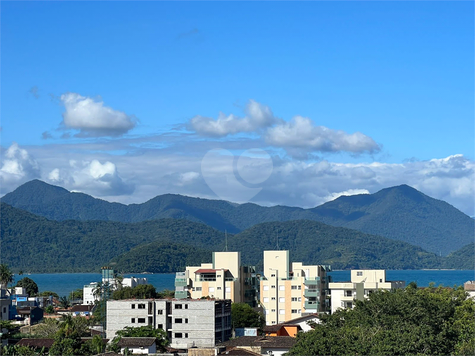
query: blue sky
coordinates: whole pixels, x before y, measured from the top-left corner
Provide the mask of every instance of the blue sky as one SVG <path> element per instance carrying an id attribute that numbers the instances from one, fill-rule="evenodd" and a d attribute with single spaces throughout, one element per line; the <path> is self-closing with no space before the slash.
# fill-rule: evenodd
<path id="1" fill-rule="evenodd" d="M 33 177 L 112 201 L 142 202 L 158 194 L 173 193 L 274 205 L 316 206 L 341 194 L 372 193 L 384 187 L 407 183 L 434 197 L 445 200 L 473 216 L 474 120 L 474 2 L 107 2 L 2 2 L 1 7 L 1 193 L 6 193 Z M 240 174 L 261 183 L 254 196 L 242 192 L 249 188 L 242 179 L 234 180 L 236 172 L 223 150 L 238 157 L 249 149 L 264 149 L 268 156 L 245 152 Z M 207 173 L 203 172 L 204 156 L 213 149 L 222 149 L 206 164 Z M 273 168 L 265 180 L 258 177 L 270 158 Z M 216 186 L 224 178 L 228 185 Z"/>

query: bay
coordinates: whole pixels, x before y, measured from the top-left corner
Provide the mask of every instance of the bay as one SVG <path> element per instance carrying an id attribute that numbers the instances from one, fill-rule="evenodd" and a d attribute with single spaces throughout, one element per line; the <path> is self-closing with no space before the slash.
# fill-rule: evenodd
<path id="1" fill-rule="evenodd" d="M 469 280 L 475 280 L 475 271 L 471 270 L 386 270 L 386 276 L 387 280 L 402 280 L 406 281 L 406 285 L 413 281 L 420 287 L 427 287 L 432 282 L 437 286 L 441 285 L 451 287 L 455 285 L 461 285 Z M 56 273 L 54 274 L 41 274 L 15 275 L 15 282 L 24 277 L 30 278 L 36 282 L 40 291 L 52 291 L 61 296 L 69 295 L 73 291 L 80 288 L 92 282 L 97 282 L 101 280 L 101 273 L 68 273 L 60 274 Z M 125 274 L 124 277 L 144 277 L 148 278 L 148 282 L 154 286 L 159 291 L 167 289 L 173 290 L 175 274 Z M 342 282 L 350 280 L 350 270 L 332 271 L 330 274 L 334 282 Z"/>

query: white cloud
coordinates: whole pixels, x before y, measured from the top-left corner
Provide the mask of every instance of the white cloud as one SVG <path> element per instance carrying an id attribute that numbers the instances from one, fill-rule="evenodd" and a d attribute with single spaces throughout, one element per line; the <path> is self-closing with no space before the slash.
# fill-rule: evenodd
<path id="1" fill-rule="evenodd" d="M 91 98 L 82 96 L 76 93 L 68 93 L 61 95 L 60 99 L 65 108 L 63 115 L 63 125 L 67 128 L 81 131 L 76 135 L 85 137 L 90 136 L 94 137 L 105 136 L 119 136 L 126 133 L 135 127 L 136 123 L 136 119 L 132 116 L 130 116 L 123 112 L 115 110 L 104 105 L 103 101 L 96 101 Z"/>
<path id="2" fill-rule="evenodd" d="M 2 162 L 0 170 L 0 181 L 1 193 L 5 193 L 30 180 L 40 177 L 40 169 L 36 160 L 29 154 L 27 150 L 22 148 L 14 141 L 11 146 L 4 152 L 2 150 Z"/>
<path id="3" fill-rule="evenodd" d="M 53 184 L 59 184 L 72 191 L 79 191 L 96 196 L 115 196 L 128 195 L 134 192 L 135 186 L 124 181 L 119 175 L 115 164 L 109 161 L 102 163 L 95 159 L 91 161 L 85 161 L 79 162 L 74 160 L 70 160 L 68 165 L 61 168 L 55 168 L 49 173 L 48 178 Z"/>
<path id="4" fill-rule="evenodd" d="M 271 109 L 267 106 L 259 103 L 253 100 L 250 100 L 245 109 L 246 117 L 240 118 L 232 114 L 227 116 L 221 112 L 216 120 L 208 117 L 196 116 L 187 123 L 187 128 L 202 136 L 220 137 L 240 133 L 251 133 L 270 126 L 275 123 L 277 119 L 274 116 Z"/>
<path id="5" fill-rule="evenodd" d="M 305 153 L 313 151 L 320 152 L 339 152 L 343 151 L 353 153 L 371 153 L 378 152 L 380 148 L 373 139 L 359 132 L 349 134 L 340 130 L 335 130 L 322 126 L 315 126 L 313 122 L 308 118 L 296 116 L 289 122 L 280 124 L 274 127 L 268 129 L 266 139 L 268 143 L 274 146 L 293 149 L 295 153 L 301 151 Z"/>
<path id="6" fill-rule="evenodd" d="M 334 192 L 327 196 L 323 198 L 324 200 L 329 201 L 334 200 L 342 196 L 348 196 L 364 194 L 370 194 L 368 190 L 364 189 L 350 189 L 345 191 L 339 192 Z"/>

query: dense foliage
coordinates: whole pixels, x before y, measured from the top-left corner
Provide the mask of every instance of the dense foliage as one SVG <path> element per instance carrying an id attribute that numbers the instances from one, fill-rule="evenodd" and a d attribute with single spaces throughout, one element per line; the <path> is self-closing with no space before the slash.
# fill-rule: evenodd
<path id="1" fill-rule="evenodd" d="M 113 345 L 117 343 L 122 337 L 155 337 L 156 341 L 157 350 L 164 351 L 169 344 L 169 340 L 167 338 L 166 332 L 162 329 L 155 329 L 151 326 L 143 326 L 139 327 L 126 327 L 123 329 L 116 332 L 116 336 L 112 342 Z"/>
<path id="2" fill-rule="evenodd" d="M 233 303 L 231 306 L 232 324 L 233 328 L 237 328 L 256 327 L 260 329 L 264 328 L 265 322 L 265 318 L 263 314 L 256 311 L 250 306 L 245 303 Z"/>
<path id="3" fill-rule="evenodd" d="M 185 265 L 198 265 L 203 262 L 211 262 L 211 251 L 221 251 L 224 247 L 224 234 L 205 225 L 184 220 L 167 219 L 128 224 L 115 222 L 91 221 L 51 221 L 1 203 L 2 259 L 17 268 L 35 272 L 75 272 L 96 271 L 105 264 L 109 264 L 121 272 L 145 272 L 166 273 L 184 269 Z M 257 265 L 262 261 L 262 251 L 276 248 L 292 250 L 292 259 L 309 264 L 331 264 L 334 269 L 367 268 L 400 269 L 449 268 L 447 259 L 405 243 L 344 228 L 329 226 L 315 221 L 299 220 L 300 221 L 276 222 L 259 224 L 236 235 L 228 234 L 228 246 L 230 250 L 241 251 L 243 263 Z"/>
<path id="4" fill-rule="evenodd" d="M 38 293 L 38 287 L 36 283 L 31 279 L 27 277 L 25 277 L 23 278 L 17 282 L 16 287 L 22 287 L 26 289 L 26 293 L 31 297 L 36 296 Z"/>
<path id="5" fill-rule="evenodd" d="M 468 270 L 475 270 L 475 246 L 473 242 L 452 253 L 448 255 L 444 263 L 445 268 L 453 269 Z"/>
<path id="6" fill-rule="evenodd" d="M 11 205 L 54 220 L 105 220 L 125 222 L 138 222 L 148 220 L 165 218 L 184 219 L 203 223 L 222 231 L 226 230 L 231 233 L 237 233 L 262 222 L 298 220 L 310 220 L 323 222 L 330 225 L 345 227 L 410 243 L 435 253 L 445 255 L 473 242 L 475 221 L 447 203 L 429 197 L 406 185 L 388 188 L 371 195 L 344 196 L 312 209 L 305 209 L 284 206 L 262 207 L 255 204 L 233 204 L 225 201 L 201 199 L 169 194 L 158 196 L 142 204 L 125 205 L 116 203 L 111 203 L 80 193 L 71 193 L 64 189 L 35 180 L 23 185 L 3 197 L 2 201 Z"/>
<path id="7" fill-rule="evenodd" d="M 428 288 L 418 289 L 412 284 L 405 289 L 390 291 L 380 291 L 370 294 L 369 299 L 356 302 L 353 310 L 340 310 L 331 315 L 322 315 L 322 324 L 314 325 L 314 330 L 298 334 L 296 344 L 290 351 L 289 355 L 473 355 L 475 348 L 475 302 L 467 297 L 463 289 L 437 288 Z"/>

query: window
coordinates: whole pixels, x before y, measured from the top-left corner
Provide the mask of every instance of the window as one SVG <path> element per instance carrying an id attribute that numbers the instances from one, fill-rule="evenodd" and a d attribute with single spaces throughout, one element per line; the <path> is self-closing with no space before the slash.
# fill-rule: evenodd
<path id="1" fill-rule="evenodd" d="M 284 297 L 280 297 L 279 300 L 280 303 L 285 303 L 285 298 Z"/>
<path id="2" fill-rule="evenodd" d="M 298 309 L 298 314 L 301 314 L 301 309 Z"/>
<path id="3" fill-rule="evenodd" d="M 225 293 L 231 293 L 231 287 L 226 287 L 225 291 L 227 292 Z"/>
<path id="4" fill-rule="evenodd" d="M 158 324 L 157 327 L 158 329 L 162 329 L 163 331 L 163 324 Z"/>
<path id="5" fill-rule="evenodd" d="M 138 318 L 138 323 L 145 323 L 145 318 Z"/>
<path id="6" fill-rule="evenodd" d="M 222 276 L 220 275 L 218 275 L 215 277 L 219 278 Z"/>
<path id="7" fill-rule="evenodd" d="M 293 290 L 297 290 L 297 286 L 296 285 L 292 285 L 291 288 Z"/>
<path id="8" fill-rule="evenodd" d="M 291 312 L 292 314 L 296 314 L 297 313 L 297 309 L 292 309 Z"/>
<path id="9" fill-rule="evenodd" d="M 175 304 L 175 309 L 182 309 L 182 304 Z"/>
<path id="10" fill-rule="evenodd" d="M 296 302 L 297 301 L 297 297 L 292 297 L 291 300 L 292 302 Z"/>
<path id="11" fill-rule="evenodd" d="M 350 302 L 347 303 L 347 308 L 352 308 L 352 303 Z"/>
<path id="12" fill-rule="evenodd" d="M 138 304 L 138 309 L 145 309 L 145 304 Z"/>
<path id="13" fill-rule="evenodd" d="M 279 312 L 280 315 L 285 315 L 285 309 L 280 309 Z"/>
<path id="14" fill-rule="evenodd" d="M 277 287 L 275 285 L 271 285 L 271 289 L 275 289 Z"/>
<path id="15" fill-rule="evenodd" d="M 383 281 L 382 279 L 379 280 L 381 284 Z"/>
<path id="16" fill-rule="evenodd" d="M 264 314 L 267 315 L 269 314 L 269 310 L 266 309 Z"/>
<path id="17" fill-rule="evenodd" d="M 301 302 L 301 297 L 298 297 L 298 302 Z"/>
<path id="18" fill-rule="evenodd" d="M 285 285 L 280 285 L 279 288 L 280 291 L 285 291 Z"/>
<path id="19" fill-rule="evenodd" d="M 135 304 L 131 304 L 131 309 L 135 309 Z"/>
<path id="20" fill-rule="evenodd" d="M 196 286 L 195 291 L 202 291 L 202 287 L 197 287 Z"/>
<path id="21" fill-rule="evenodd" d="M 175 333 L 175 338 L 183 338 L 183 334 L 181 333 Z"/>
<path id="22" fill-rule="evenodd" d="M 268 297 L 264 297 L 263 300 L 264 303 L 268 303 L 269 302 L 269 298 Z"/>
<path id="23" fill-rule="evenodd" d="M 221 290 L 222 288 L 221 287 L 217 287 L 217 290 Z"/>
<path id="24" fill-rule="evenodd" d="M 275 309 L 271 309 L 272 314 L 273 313 L 277 311 Z"/>
<path id="25" fill-rule="evenodd" d="M 185 323 L 188 323 L 188 319 L 186 317 L 185 319 Z"/>
<path id="26" fill-rule="evenodd" d="M 346 298 L 347 297 L 351 297 L 352 295 L 352 291 L 350 290 L 346 290 L 345 293 Z"/>
<path id="27" fill-rule="evenodd" d="M 298 290 L 301 290 L 301 285 L 298 285 Z"/>
<path id="28" fill-rule="evenodd" d="M 131 318 L 131 323 L 135 323 L 135 318 Z"/>
<path id="29" fill-rule="evenodd" d="M 157 310 L 157 314 L 159 315 L 163 315 L 163 310 Z"/>
<path id="30" fill-rule="evenodd" d="M 357 276 L 363 276 L 363 272 L 361 271 L 357 271 Z"/>
<path id="31" fill-rule="evenodd" d="M 276 324 L 276 321 L 272 321 L 272 324 Z"/>
<path id="32" fill-rule="evenodd" d="M 275 274 L 271 274 L 271 277 L 275 277 L 276 275 Z"/>
<path id="33" fill-rule="evenodd" d="M 264 291 L 268 291 L 269 290 L 269 286 L 268 285 L 264 285 L 263 288 Z"/>
<path id="34" fill-rule="evenodd" d="M 185 309 L 188 309 L 188 304 L 185 304 Z"/>
<path id="35" fill-rule="evenodd" d="M 271 300 L 274 301 L 276 300 L 276 297 L 271 297 Z"/>
<path id="36" fill-rule="evenodd" d="M 175 321 L 175 323 L 182 323 L 182 318 L 176 318 Z"/>
<path id="37" fill-rule="evenodd" d="M 188 338 L 188 333 L 185 333 L 185 338 Z"/>
<path id="38" fill-rule="evenodd" d="M 209 293 L 213 293 L 215 290 L 215 288 L 213 287 L 209 287 Z"/>

